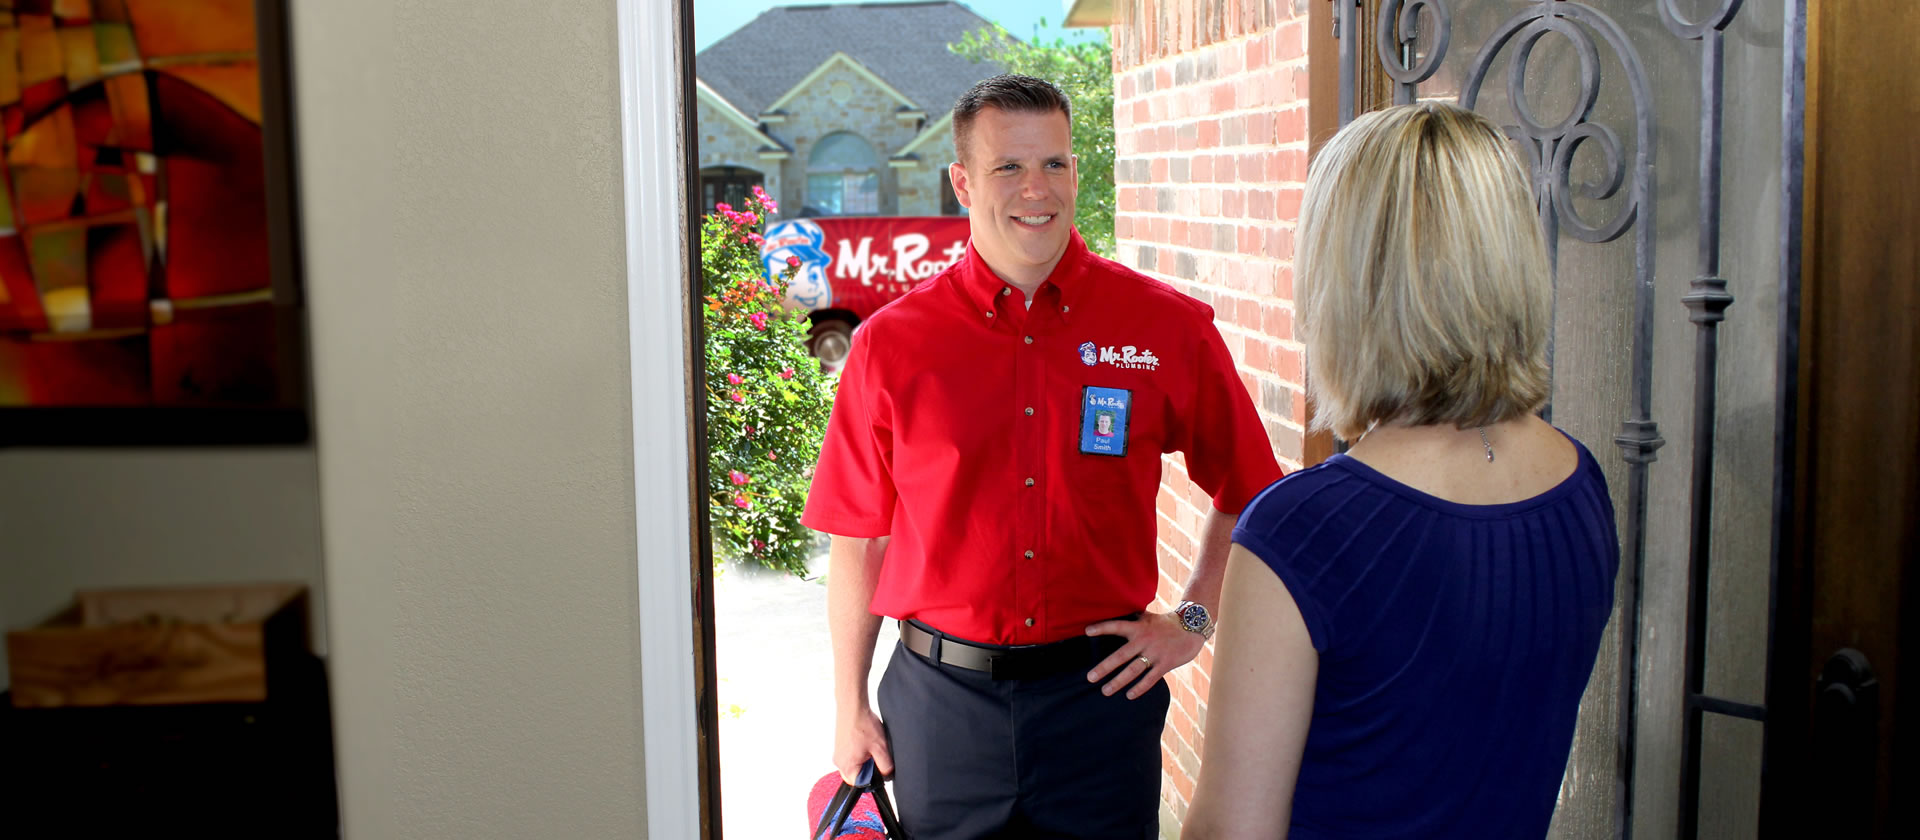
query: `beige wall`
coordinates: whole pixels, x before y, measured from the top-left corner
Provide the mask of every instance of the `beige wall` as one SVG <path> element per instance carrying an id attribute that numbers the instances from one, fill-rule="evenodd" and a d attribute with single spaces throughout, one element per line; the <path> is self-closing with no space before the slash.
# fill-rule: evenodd
<path id="1" fill-rule="evenodd" d="M 316 644 L 324 653 L 325 600 L 321 585 L 320 528 L 315 451 L 310 447 L 271 448 L 148 450 L 31 449 L 0 451 L 0 533 L 5 536 L 5 554 L 0 560 L 0 623 L 9 628 L 35 624 L 70 603 L 75 589 L 87 588 L 293 580 L 311 589 Z M 0 685 L 7 684 L 5 647 L 0 646 Z"/>
<path id="2" fill-rule="evenodd" d="M 318 410 L 320 488 L 332 622 L 336 730 L 348 838 L 636 837 L 645 835 L 631 442 L 615 10 L 614 0 L 424 0 L 297 3 L 293 19 L 304 219 Z"/>

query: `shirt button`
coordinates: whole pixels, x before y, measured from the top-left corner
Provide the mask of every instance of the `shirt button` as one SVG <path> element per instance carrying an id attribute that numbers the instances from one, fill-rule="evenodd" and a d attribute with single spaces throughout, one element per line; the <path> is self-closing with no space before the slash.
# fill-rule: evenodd
<path id="1" fill-rule="evenodd" d="M 1034 626 L 1035 622 L 1034 618 L 1026 618 L 1025 621 L 1025 626 L 1030 627 Z"/>
<path id="2" fill-rule="evenodd" d="M 1025 408 L 1025 414 L 1028 416 L 1032 416 L 1034 413 L 1034 408 L 1030 406 Z"/>
<path id="3" fill-rule="evenodd" d="M 1034 557 L 1034 553 L 1031 549 L 1024 552 L 1024 557 L 1027 559 L 1031 559 Z"/>
<path id="4" fill-rule="evenodd" d="M 1030 336 L 1024 336 L 1024 343 L 1030 345 L 1033 343 L 1033 338 Z"/>
<path id="5" fill-rule="evenodd" d="M 1001 295 L 1006 296 L 1010 295 L 1012 291 L 1011 288 L 1003 288 Z"/>
<path id="6" fill-rule="evenodd" d="M 995 313 L 992 311 L 987 311 L 983 314 L 988 318 L 991 318 L 995 316 Z"/>
<path id="7" fill-rule="evenodd" d="M 1060 310 L 1064 313 L 1070 312 L 1070 307 L 1063 305 Z"/>
<path id="8" fill-rule="evenodd" d="M 1035 480 L 1030 477 L 1025 479 L 1025 486 L 1030 487 L 1035 486 Z"/>

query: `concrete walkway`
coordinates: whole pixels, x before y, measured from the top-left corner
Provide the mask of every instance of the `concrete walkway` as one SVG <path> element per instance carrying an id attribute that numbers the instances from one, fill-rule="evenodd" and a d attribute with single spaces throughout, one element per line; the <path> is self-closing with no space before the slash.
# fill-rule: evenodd
<path id="1" fill-rule="evenodd" d="M 824 577 L 807 580 L 754 567 L 727 564 L 715 584 L 719 722 L 724 836 L 729 840 L 778 840 L 804 837 L 808 829 L 805 800 L 813 784 L 832 769 L 833 706 L 830 645 Z M 898 636 L 890 622 L 882 625 L 869 689 L 875 688 Z M 827 567 L 824 553 L 812 562 L 814 575 L 823 575 Z"/>

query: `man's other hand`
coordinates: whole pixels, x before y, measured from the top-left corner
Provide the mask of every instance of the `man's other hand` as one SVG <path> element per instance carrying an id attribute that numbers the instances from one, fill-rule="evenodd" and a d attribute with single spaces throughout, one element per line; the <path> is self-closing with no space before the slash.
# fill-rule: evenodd
<path id="1" fill-rule="evenodd" d="M 1149 611 L 1141 619 L 1108 621 L 1090 625 L 1086 631 L 1089 635 L 1119 635 L 1128 641 L 1087 674 L 1088 682 L 1098 682 L 1112 674 L 1112 678 L 1101 691 L 1109 696 L 1125 688 L 1128 700 L 1142 696 L 1170 671 L 1192 660 L 1206 643 L 1200 634 L 1186 630 L 1177 617 L 1170 613 L 1158 613 Z"/>
<path id="2" fill-rule="evenodd" d="M 866 707 L 855 712 L 837 715 L 835 744 L 833 760 L 844 781 L 853 784 L 865 762 L 871 757 L 881 777 L 892 776 L 893 765 L 884 728 L 880 718 Z"/>

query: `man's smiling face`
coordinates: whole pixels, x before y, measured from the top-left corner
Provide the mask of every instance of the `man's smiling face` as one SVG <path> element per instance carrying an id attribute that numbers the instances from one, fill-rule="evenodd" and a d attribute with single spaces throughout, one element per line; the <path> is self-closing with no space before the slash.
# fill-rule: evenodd
<path id="1" fill-rule="evenodd" d="M 950 175 L 958 201 L 969 209 L 972 244 L 989 266 L 1001 279 L 1030 290 L 1044 281 L 1063 254 L 1070 237 L 1077 190 L 1077 165 L 1071 149 L 1071 135 L 1067 117 L 1061 112 L 1011 112 L 987 106 L 975 115 L 967 142 L 966 159 L 951 166 Z"/>

